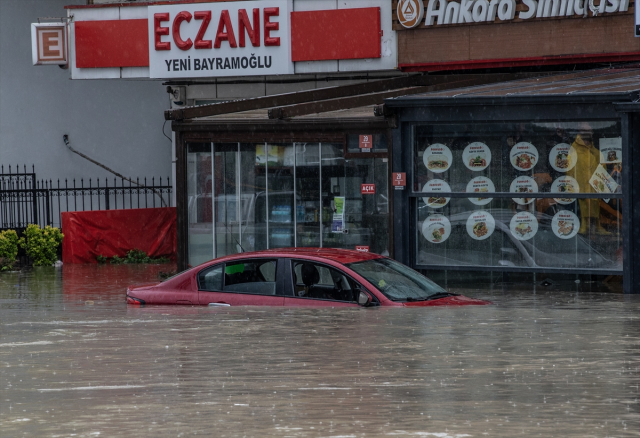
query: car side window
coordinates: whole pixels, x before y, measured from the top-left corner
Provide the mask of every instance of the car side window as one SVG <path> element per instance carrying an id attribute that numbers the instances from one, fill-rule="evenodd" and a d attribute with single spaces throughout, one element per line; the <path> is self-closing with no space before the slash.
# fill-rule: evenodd
<path id="1" fill-rule="evenodd" d="M 224 271 L 224 282 L 222 290 L 226 292 L 247 293 L 265 295 L 276 295 L 277 261 L 274 259 L 262 260 L 246 260 L 226 263 Z"/>
<path id="2" fill-rule="evenodd" d="M 217 266 L 210 267 L 199 272 L 198 277 L 198 289 L 205 291 L 222 291 L 223 283 L 223 265 L 215 265 Z"/>
<path id="3" fill-rule="evenodd" d="M 293 276 L 292 280 L 294 287 L 294 296 L 299 297 L 353 302 L 357 300 L 355 283 L 337 269 L 318 263 L 307 261 L 292 260 Z"/>

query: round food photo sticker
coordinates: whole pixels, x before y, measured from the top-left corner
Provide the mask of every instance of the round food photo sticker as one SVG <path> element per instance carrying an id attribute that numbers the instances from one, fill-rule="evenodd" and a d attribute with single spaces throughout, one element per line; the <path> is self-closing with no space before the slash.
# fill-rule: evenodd
<path id="1" fill-rule="evenodd" d="M 527 171 L 532 169 L 537 163 L 539 155 L 537 149 L 532 144 L 525 142 L 520 142 L 513 146 L 510 152 L 510 161 L 514 168 L 521 171 Z"/>
<path id="2" fill-rule="evenodd" d="M 425 203 L 428 207 L 435 208 L 442 208 L 449 202 L 450 198 L 441 197 L 437 195 L 437 192 L 451 192 L 450 186 L 443 180 L 438 179 L 434 179 L 427 182 L 422 188 L 422 192 L 430 194 L 429 196 L 422 198 Z"/>
<path id="3" fill-rule="evenodd" d="M 422 233 L 426 240 L 432 243 L 441 243 L 447 240 L 451 232 L 451 226 L 450 222 L 446 216 L 439 214 L 430 215 L 426 220 L 423 221 L 422 228 Z"/>
<path id="4" fill-rule="evenodd" d="M 491 152 L 486 144 L 479 142 L 474 142 L 470 144 L 463 150 L 462 157 L 464 163 L 467 168 L 473 171 L 480 171 L 486 169 L 489 165 L 491 161 Z"/>
<path id="5" fill-rule="evenodd" d="M 510 192 L 515 193 L 538 193 L 538 186 L 536 182 L 532 177 L 526 176 L 522 176 L 513 180 L 510 186 Z M 514 202 L 520 205 L 526 205 L 534 201 L 535 198 L 530 197 L 528 198 L 512 198 Z"/>
<path id="6" fill-rule="evenodd" d="M 575 167 L 577 160 L 577 153 L 573 147 L 566 143 L 558 143 L 550 150 L 549 157 L 550 163 L 553 169 L 559 172 L 567 172 Z"/>
<path id="7" fill-rule="evenodd" d="M 552 184 L 551 189 L 551 193 L 563 193 L 561 194 L 579 193 L 580 191 L 579 184 L 573 177 L 569 176 L 563 176 L 556 179 Z M 574 202 L 576 198 L 554 198 L 554 200 L 560 204 L 568 205 Z"/>
<path id="8" fill-rule="evenodd" d="M 495 185 L 489 178 L 485 177 L 476 177 L 471 180 L 467 185 L 466 190 L 467 193 L 473 193 L 477 194 L 484 193 L 491 193 L 495 192 Z M 470 202 L 476 205 L 485 205 L 492 201 L 493 198 L 468 198 Z"/>
<path id="9" fill-rule="evenodd" d="M 474 211 L 469 217 L 466 224 L 466 228 L 469 235 L 476 240 L 484 240 L 491 236 L 495 228 L 495 221 L 492 215 L 485 211 Z"/>
<path id="10" fill-rule="evenodd" d="M 427 169 L 435 173 L 442 173 L 450 168 L 452 161 L 452 154 L 449 148 L 443 144 L 436 143 L 429 146 L 423 153 L 423 162 Z"/>
<path id="11" fill-rule="evenodd" d="M 556 236 L 562 239 L 568 239 L 573 237 L 577 234 L 580 227 L 580 220 L 572 211 L 564 210 L 557 213 L 552 219 L 551 224 L 552 230 Z"/>
<path id="12" fill-rule="evenodd" d="M 535 216 L 528 212 L 520 212 L 513 216 L 510 222 L 510 231 L 515 238 L 519 240 L 528 240 L 535 236 L 538 230 L 538 222 Z"/>

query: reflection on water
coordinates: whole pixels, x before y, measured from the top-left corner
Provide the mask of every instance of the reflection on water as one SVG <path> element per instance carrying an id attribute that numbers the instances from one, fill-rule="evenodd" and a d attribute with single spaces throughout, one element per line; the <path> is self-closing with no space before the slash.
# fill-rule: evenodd
<path id="1" fill-rule="evenodd" d="M 2 436 L 184 436 L 188 435 L 229 436 L 406 436 L 435 437 L 493 436 L 640 436 L 640 298 L 612 295 L 491 290 L 464 293 L 493 300 L 496 306 L 420 309 L 350 309 L 147 307 L 126 306 L 123 291 L 127 284 L 155 279 L 158 271 L 171 269 L 166 266 L 68 266 L 61 269 L 36 269 L 24 273 L 0 275 L 0 371 Z"/>

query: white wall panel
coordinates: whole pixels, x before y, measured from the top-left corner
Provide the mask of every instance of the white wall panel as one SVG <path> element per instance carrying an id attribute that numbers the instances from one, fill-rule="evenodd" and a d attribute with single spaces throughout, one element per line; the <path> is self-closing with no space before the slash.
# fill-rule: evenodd
<path id="1" fill-rule="evenodd" d="M 119 7 L 120 13 L 120 20 L 131 19 L 148 19 L 147 14 L 148 15 L 146 6 L 142 6 L 138 7 Z"/>
<path id="2" fill-rule="evenodd" d="M 381 44 L 381 58 L 349 60 L 342 60 L 338 61 L 339 72 L 353 71 L 380 70 L 388 70 L 397 68 L 397 49 L 396 32 L 392 30 L 392 9 L 390 0 L 338 0 L 338 9 L 374 7 L 376 6 L 380 7 L 381 29 L 383 33 Z"/>
<path id="3" fill-rule="evenodd" d="M 121 78 L 129 79 L 130 78 L 142 78 L 149 79 L 149 67 L 124 67 L 120 69 L 121 71 Z"/>
<path id="4" fill-rule="evenodd" d="M 71 72 L 71 79 L 116 79 L 121 77 L 121 69 L 116 67 L 114 68 L 86 68 L 82 69 L 76 68 L 75 43 L 75 24 L 72 22 L 69 27 L 69 68 Z"/>
<path id="5" fill-rule="evenodd" d="M 196 99 L 200 100 L 215 99 L 217 98 L 217 88 L 215 84 L 208 84 L 204 85 L 193 85 L 186 87 L 187 96 L 185 97 L 189 100 Z"/>
<path id="6" fill-rule="evenodd" d="M 338 72 L 338 61 L 332 60 L 326 61 L 312 61 L 294 62 L 294 70 L 296 74 L 303 73 L 323 73 Z M 318 10 L 337 9 L 337 0 L 294 0 L 293 7 L 293 11 L 303 11 Z"/>
<path id="7" fill-rule="evenodd" d="M 112 20 L 118 20 L 120 17 L 120 8 L 116 7 L 107 7 L 103 8 L 72 9 L 67 10 L 70 16 L 74 16 L 74 21 L 89 21 Z"/>
<path id="8" fill-rule="evenodd" d="M 231 84 L 217 83 L 217 98 L 221 99 L 232 98 L 249 98 L 253 97 L 264 96 L 265 92 L 265 83 L 237 84 Z"/>

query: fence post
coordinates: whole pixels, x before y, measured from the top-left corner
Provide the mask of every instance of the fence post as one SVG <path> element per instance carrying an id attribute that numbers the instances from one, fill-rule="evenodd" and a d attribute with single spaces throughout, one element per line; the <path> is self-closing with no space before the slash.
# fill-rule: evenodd
<path id="1" fill-rule="evenodd" d="M 45 200 L 46 220 L 46 224 L 52 226 L 53 226 L 50 213 L 50 188 L 47 184 L 47 187 L 45 193 Z M 61 223 L 60 226 L 61 228 Z"/>
<path id="2" fill-rule="evenodd" d="M 110 209 L 109 194 L 108 180 L 109 179 L 105 178 L 105 210 L 109 210 Z"/>

